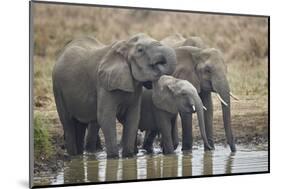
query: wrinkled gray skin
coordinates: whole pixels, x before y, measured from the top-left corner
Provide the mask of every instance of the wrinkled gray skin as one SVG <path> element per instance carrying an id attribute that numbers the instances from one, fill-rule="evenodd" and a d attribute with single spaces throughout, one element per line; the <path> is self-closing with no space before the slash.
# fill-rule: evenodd
<path id="1" fill-rule="evenodd" d="M 201 133 L 205 145 L 208 149 L 212 149 L 208 143 L 205 131 L 204 115 L 202 102 L 196 90 L 191 83 L 185 80 L 177 79 L 171 76 L 161 76 L 159 80 L 153 83 L 153 90 L 144 90 L 142 95 L 141 114 L 139 128 L 141 131 L 146 130 L 146 135 L 143 147 L 148 153 L 152 152 L 152 145 L 155 137 L 158 132 L 161 134 L 162 145 L 164 154 L 174 153 L 173 152 L 176 148 L 178 144 L 178 138 L 176 120 L 178 112 L 190 113 L 197 112 L 198 121 Z"/>
<path id="2" fill-rule="evenodd" d="M 118 157 L 118 151 L 116 135 L 116 116 L 123 126 L 124 139 L 122 145 L 122 149 L 123 156 L 132 156 L 134 153 L 134 146 L 140 115 L 140 105 L 143 82 L 158 80 L 162 74 L 170 74 L 174 72 L 176 61 L 175 53 L 172 48 L 164 46 L 155 40 L 143 34 L 138 34 L 125 41 L 121 41 L 105 46 L 101 45 L 97 46 L 96 40 L 89 38 L 83 38 L 74 40 L 67 44 L 60 54 L 53 70 L 53 89 L 58 113 L 64 130 L 65 144 L 67 152 L 71 155 L 83 154 L 85 129 L 90 122 L 91 125 L 88 131 L 88 136 L 87 141 L 95 146 L 98 134 L 98 129 L 101 128 L 105 138 L 107 157 Z"/>
<path id="3" fill-rule="evenodd" d="M 227 106 L 221 103 L 222 109 L 224 126 L 227 140 L 228 143 L 232 152 L 236 151 L 235 141 L 231 127 L 231 115 L 230 90 L 228 81 L 226 76 L 227 70 L 226 65 L 224 62 L 222 54 L 219 50 L 212 48 L 207 48 L 199 37 L 185 39 L 179 35 L 174 35 L 162 40 L 161 43 L 172 47 L 175 49 L 177 57 L 177 64 L 175 72 L 173 74 L 174 77 L 186 80 L 190 82 L 194 85 L 198 92 L 204 105 L 207 109 L 204 115 L 205 117 L 206 132 L 209 144 L 214 148 L 213 131 L 213 105 L 211 95 L 212 92 L 219 94 L 224 101 L 228 104 Z M 192 147 L 192 117 L 190 113 L 180 113 L 182 121 L 183 131 L 183 150 L 190 150 Z M 192 45 L 197 47 L 185 46 L 187 45 Z M 178 38 L 179 42 L 176 42 Z"/>

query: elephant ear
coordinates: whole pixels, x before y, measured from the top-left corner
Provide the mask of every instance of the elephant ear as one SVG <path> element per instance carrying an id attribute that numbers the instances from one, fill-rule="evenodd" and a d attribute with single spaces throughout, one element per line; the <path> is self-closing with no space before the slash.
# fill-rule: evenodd
<path id="1" fill-rule="evenodd" d="M 200 81 L 196 71 L 196 67 L 198 63 L 197 58 L 202 50 L 201 48 L 186 46 L 182 47 L 179 47 L 175 49 L 177 57 L 177 66 L 175 71 L 173 75 L 177 78 L 189 81 L 196 89 L 199 94 L 201 90 L 200 84 Z"/>
<path id="2" fill-rule="evenodd" d="M 113 44 L 111 48 L 102 59 L 98 69 L 98 80 L 101 85 L 107 90 L 110 91 L 119 89 L 120 90 L 128 92 L 134 92 L 133 78 L 130 69 L 126 56 L 128 49 L 128 48 L 125 41 L 121 41 L 114 44 Z"/>
<path id="3" fill-rule="evenodd" d="M 173 85 L 173 83 L 176 81 L 172 80 L 170 80 L 167 78 L 172 76 L 162 76 L 158 81 L 157 85 L 153 87 L 152 97 L 153 103 L 158 109 L 163 110 L 167 112 L 175 114 L 178 112 L 178 108 L 175 102 L 175 98 L 168 86 Z"/>

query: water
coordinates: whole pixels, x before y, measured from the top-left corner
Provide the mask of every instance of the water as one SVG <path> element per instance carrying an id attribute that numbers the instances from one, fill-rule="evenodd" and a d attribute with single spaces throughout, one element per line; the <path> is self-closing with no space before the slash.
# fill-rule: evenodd
<path id="1" fill-rule="evenodd" d="M 235 153 L 231 153 L 229 149 L 223 146 L 216 146 L 216 150 L 211 152 L 204 152 L 203 148 L 194 149 L 192 153 L 183 154 L 179 147 L 174 155 L 165 155 L 158 153 L 160 149 L 156 149 L 156 154 L 148 155 L 142 152 L 138 153 L 137 157 L 133 158 L 107 159 L 104 152 L 98 153 L 94 155 L 85 155 L 73 158 L 72 160 L 64 163 L 64 168 L 55 174 L 45 173 L 35 176 L 34 181 L 34 185 L 72 184 L 70 183 L 98 182 L 128 180 L 144 179 L 163 178 L 189 176 L 211 175 L 236 173 L 259 172 L 263 172 L 268 171 L 268 152 L 266 147 L 253 147 L 237 146 L 238 151 Z"/>

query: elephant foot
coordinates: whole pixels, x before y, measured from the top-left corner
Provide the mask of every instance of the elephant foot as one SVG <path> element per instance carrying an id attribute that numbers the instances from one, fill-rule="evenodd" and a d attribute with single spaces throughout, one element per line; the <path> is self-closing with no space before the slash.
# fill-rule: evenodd
<path id="1" fill-rule="evenodd" d="M 204 151 L 211 151 L 215 150 L 215 147 L 208 147 L 204 145 Z"/>
<path id="2" fill-rule="evenodd" d="M 145 149 L 148 154 L 152 154 L 153 153 L 153 149 L 152 144 L 151 144 L 146 141 L 145 141 L 142 148 Z"/>
<path id="3" fill-rule="evenodd" d="M 167 146 L 167 145 L 162 148 L 163 150 L 163 154 L 173 154 L 174 152 L 174 150 L 173 145 L 169 145 Z"/>
<path id="4" fill-rule="evenodd" d="M 98 144 L 94 145 L 90 143 L 87 143 L 85 146 L 85 150 L 90 153 L 93 153 L 98 152 L 103 150 L 102 146 L 100 145 L 102 144 Z"/>
<path id="5" fill-rule="evenodd" d="M 182 146 L 182 151 L 192 151 L 192 146 Z"/>
<path id="6" fill-rule="evenodd" d="M 182 151 L 192 151 L 192 148 L 193 144 L 192 140 L 188 139 L 189 140 L 183 140 L 182 147 Z"/>
<path id="7" fill-rule="evenodd" d="M 237 145 L 234 144 L 230 145 L 231 152 L 236 152 L 236 146 Z"/>
<path id="8" fill-rule="evenodd" d="M 175 143 L 173 145 L 175 151 L 177 148 L 179 143 Z"/>
<path id="9" fill-rule="evenodd" d="M 76 156 L 84 154 L 83 153 L 83 151 L 77 151 L 67 150 L 68 155 L 71 156 Z"/>
<path id="10" fill-rule="evenodd" d="M 138 154 L 138 148 L 136 146 L 134 149 L 134 153 L 135 155 Z"/>
<path id="11" fill-rule="evenodd" d="M 143 148 L 145 149 L 147 154 L 152 154 L 153 153 L 153 149 L 151 148 Z"/>
<path id="12" fill-rule="evenodd" d="M 100 138 L 98 137 L 96 141 L 92 140 L 88 140 L 86 141 L 85 150 L 90 153 L 93 153 L 98 152 L 103 150 L 103 147 L 102 147 Z"/>
<path id="13" fill-rule="evenodd" d="M 182 150 L 182 153 L 186 155 L 191 154 L 192 154 L 192 149 L 188 150 Z"/>
<path id="14" fill-rule="evenodd" d="M 102 151 L 102 148 L 99 148 L 95 146 L 87 145 L 85 147 L 86 152 L 93 153 L 97 152 Z"/>
<path id="15" fill-rule="evenodd" d="M 176 153 L 172 150 L 163 150 L 163 154 L 167 155 L 168 154 L 172 154 Z"/>
<path id="16" fill-rule="evenodd" d="M 208 141 L 209 145 L 204 144 L 204 151 L 210 151 L 215 150 L 214 143 L 212 141 Z"/>
<path id="17" fill-rule="evenodd" d="M 119 158 L 119 154 L 117 153 L 111 153 L 113 152 L 109 153 L 111 152 L 107 152 L 107 159 L 118 159 Z"/>
<path id="18" fill-rule="evenodd" d="M 132 152 L 128 150 L 124 150 L 124 148 L 122 152 L 122 157 L 134 157 L 132 156 L 136 155 L 135 150 Z"/>
<path id="19" fill-rule="evenodd" d="M 79 155 L 78 150 L 76 146 L 76 144 L 70 144 L 66 142 L 65 146 L 66 152 L 69 154 L 67 155 L 74 156 Z"/>

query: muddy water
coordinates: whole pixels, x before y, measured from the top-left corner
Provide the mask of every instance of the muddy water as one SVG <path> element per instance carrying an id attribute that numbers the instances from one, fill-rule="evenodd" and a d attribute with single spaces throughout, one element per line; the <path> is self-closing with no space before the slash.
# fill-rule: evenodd
<path id="1" fill-rule="evenodd" d="M 86 154 L 80 157 L 76 157 L 69 161 L 64 163 L 64 168 L 54 175 L 46 173 L 38 175 L 34 178 L 34 185 L 82 183 L 85 182 L 97 182 L 125 180 L 147 179 L 175 177 L 189 176 L 208 175 L 253 172 L 261 172 L 268 171 L 268 152 L 266 147 L 253 147 L 237 146 L 238 151 L 235 153 L 230 153 L 229 149 L 222 146 L 217 146 L 215 151 L 205 153 L 203 149 L 194 149 L 192 153 L 183 154 L 179 147 L 174 155 L 162 155 L 159 149 L 155 149 L 156 153 L 152 155 L 147 155 L 143 152 L 139 152 L 136 158 L 110 159 L 106 159 L 106 156 L 104 152 L 98 153 L 94 155 L 88 155 Z"/>

